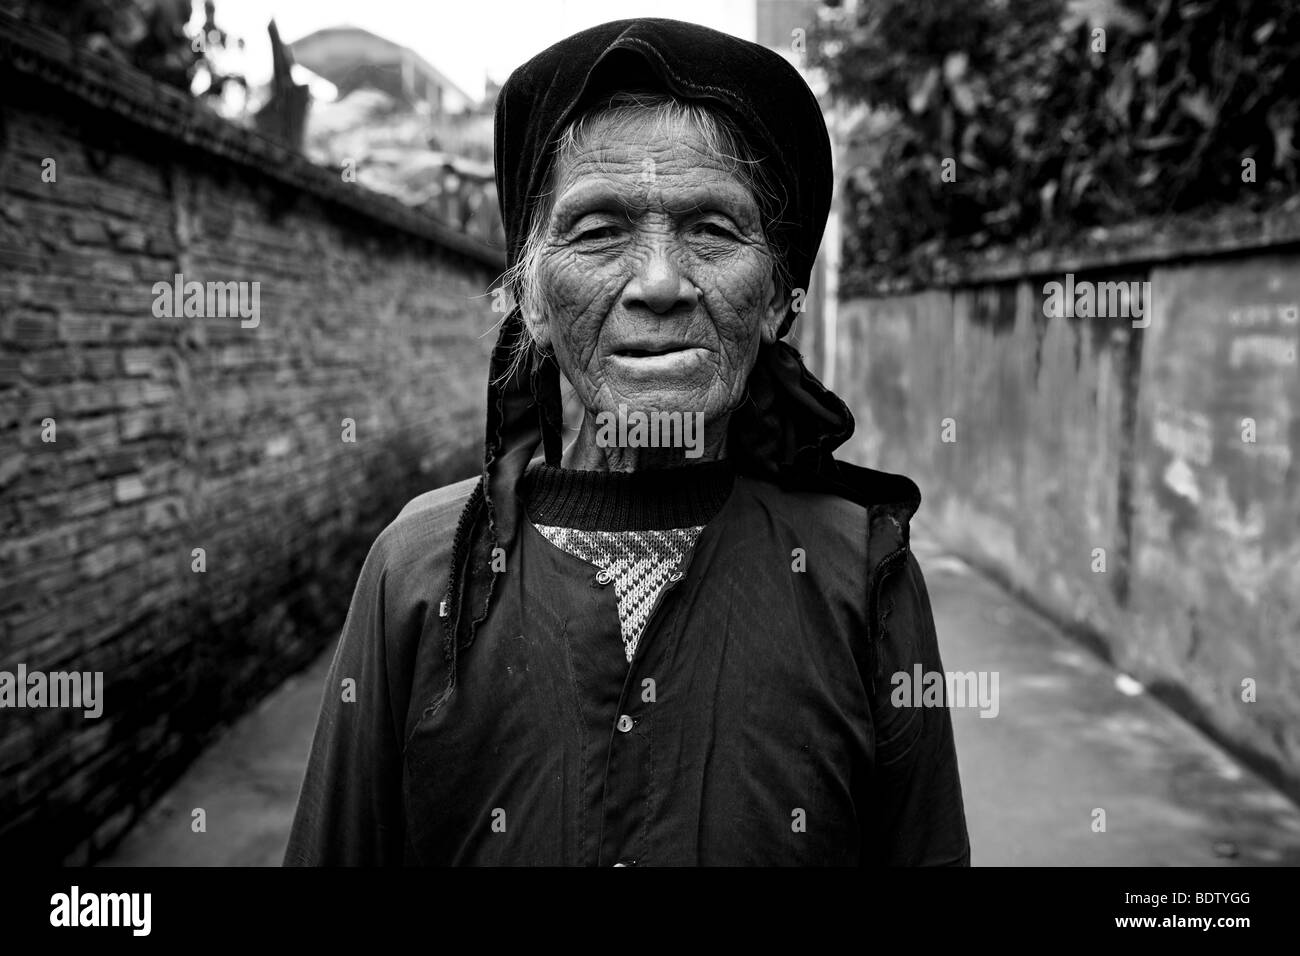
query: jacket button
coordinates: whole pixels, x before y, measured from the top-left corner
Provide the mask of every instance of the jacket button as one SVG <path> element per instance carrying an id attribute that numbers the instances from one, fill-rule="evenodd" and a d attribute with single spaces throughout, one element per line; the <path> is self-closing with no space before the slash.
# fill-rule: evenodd
<path id="1" fill-rule="evenodd" d="M 613 581 L 614 576 L 612 572 L 606 569 L 602 569 L 596 574 L 595 579 L 598 584 L 605 587 Z"/>
<path id="2" fill-rule="evenodd" d="M 633 728 L 634 722 L 629 715 L 624 714 L 619 717 L 617 724 L 617 728 L 620 732 L 627 733 Z"/>
<path id="3" fill-rule="evenodd" d="M 673 571 L 669 576 L 669 580 L 675 583 L 680 581 L 684 576 L 683 572 L 679 571 Z"/>
<path id="4" fill-rule="evenodd" d="M 613 866 L 618 867 L 626 867 L 635 866 L 637 862 L 635 859 L 627 859 L 615 863 Z"/>

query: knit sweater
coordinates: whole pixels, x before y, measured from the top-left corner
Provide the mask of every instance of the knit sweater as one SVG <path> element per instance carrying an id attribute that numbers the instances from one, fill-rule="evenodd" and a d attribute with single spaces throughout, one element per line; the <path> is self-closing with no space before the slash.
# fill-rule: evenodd
<path id="1" fill-rule="evenodd" d="M 527 512 L 536 529 L 552 544 L 598 569 L 597 580 L 614 585 L 626 659 L 632 662 L 639 638 L 665 587 L 684 574 L 699 532 L 723 505 L 734 484 L 734 472 L 726 461 L 677 468 L 627 473 L 570 470 L 537 463 L 530 467 L 525 484 Z"/>

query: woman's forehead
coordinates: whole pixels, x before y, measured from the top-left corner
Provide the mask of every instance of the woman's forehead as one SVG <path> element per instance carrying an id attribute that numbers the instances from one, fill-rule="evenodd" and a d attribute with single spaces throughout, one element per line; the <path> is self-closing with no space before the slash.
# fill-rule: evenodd
<path id="1" fill-rule="evenodd" d="M 724 211 L 737 218 L 750 219 L 757 213 L 757 206 L 748 188 L 725 169 L 686 169 L 677 174 L 672 170 L 657 172 L 652 178 L 618 167 L 602 170 L 594 168 L 576 173 L 560 189 L 552 216 L 556 220 L 563 220 L 592 211 L 616 211 L 630 214 L 650 208 L 674 214 L 688 214 L 702 210 Z"/>
<path id="2" fill-rule="evenodd" d="M 726 170 L 735 168 L 736 158 L 719 155 L 731 151 L 721 142 L 718 129 L 705 130 L 689 115 L 665 114 L 652 108 L 595 117 L 591 122 L 582 123 L 560 152 L 558 165 L 559 179 L 587 172 L 592 168 L 613 170 L 632 166 L 638 173 L 654 172 L 656 167 L 677 169 Z"/>
<path id="3" fill-rule="evenodd" d="M 688 211 L 703 204 L 732 208 L 737 215 L 750 215 L 758 210 L 748 185 L 736 174 L 734 161 L 718 155 L 698 126 L 686 119 L 663 123 L 648 113 L 591 125 L 579 140 L 559 155 L 555 176 L 556 194 L 553 216 L 562 216 L 574 208 L 603 203 L 625 207 L 662 206 L 673 211 Z"/>

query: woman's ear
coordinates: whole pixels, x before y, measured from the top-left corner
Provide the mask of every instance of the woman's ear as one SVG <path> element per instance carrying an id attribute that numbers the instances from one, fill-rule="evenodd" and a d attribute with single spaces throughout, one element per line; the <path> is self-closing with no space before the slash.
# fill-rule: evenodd
<path id="1" fill-rule="evenodd" d="M 550 343 L 550 329 L 545 317 L 540 312 L 526 311 L 521 310 L 526 328 L 534 344 L 540 350 L 545 351 Z"/>
<path id="2" fill-rule="evenodd" d="M 778 284 L 773 281 L 772 291 L 763 314 L 760 331 L 763 344 L 770 345 L 776 342 L 779 329 L 788 311 L 789 301 Z"/>

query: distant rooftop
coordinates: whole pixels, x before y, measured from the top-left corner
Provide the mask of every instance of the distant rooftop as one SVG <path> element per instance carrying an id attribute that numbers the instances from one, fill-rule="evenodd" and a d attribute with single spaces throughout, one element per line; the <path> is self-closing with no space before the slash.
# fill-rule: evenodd
<path id="1" fill-rule="evenodd" d="M 408 48 L 358 27 L 339 26 L 318 30 L 290 44 L 296 62 L 333 83 L 338 88 L 340 99 L 356 89 L 378 89 L 407 104 L 430 103 L 439 111 L 453 111 L 475 104 L 476 100 L 418 54 Z"/>

